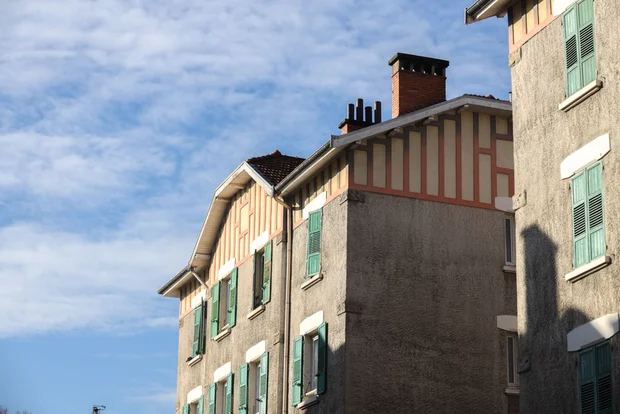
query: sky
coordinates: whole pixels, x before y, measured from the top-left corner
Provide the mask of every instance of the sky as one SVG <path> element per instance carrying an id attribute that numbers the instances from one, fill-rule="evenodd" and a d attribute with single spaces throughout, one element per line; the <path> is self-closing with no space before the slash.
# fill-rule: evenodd
<path id="1" fill-rule="evenodd" d="M 383 101 L 383 119 L 390 119 L 391 88 L 389 58 L 398 52 L 448 59 L 448 99 L 468 92 L 507 99 L 510 88 L 506 20 L 495 19 L 465 27 L 462 11 L 474 0 L 310 0 L 28 0 L 0 0 L 0 321 L 0 403 L 12 412 L 26 408 L 34 414 L 88 414 L 94 404 L 107 405 L 106 414 L 159 414 L 175 412 L 178 323 L 178 300 L 159 297 L 155 292 L 187 264 L 215 187 L 245 159 L 279 150 L 286 155 L 307 156 L 336 133 L 347 104 L 358 98 Z"/>

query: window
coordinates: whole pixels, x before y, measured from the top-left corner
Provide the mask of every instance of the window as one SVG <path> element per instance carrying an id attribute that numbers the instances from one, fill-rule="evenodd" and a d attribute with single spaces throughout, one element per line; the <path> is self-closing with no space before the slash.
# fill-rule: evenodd
<path id="1" fill-rule="evenodd" d="M 518 387 L 519 382 L 517 362 L 518 358 L 517 338 L 516 335 L 507 335 L 507 377 L 508 387 L 513 388 Z"/>
<path id="2" fill-rule="evenodd" d="M 307 277 L 314 276 L 320 272 L 321 258 L 321 232 L 322 210 L 318 210 L 309 214 L 308 225 L 308 236 L 307 259 Z"/>
<path id="3" fill-rule="evenodd" d="M 566 69 L 566 93 L 568 98 L 588 84 L 596 80 L 597 69 L 596 68 L 595 45 L 593 24 L 594 20 L 593 0 L 579 0 L 563 14 L 563 20 Z"/>
<path id="4" fill-rule="evenodd" d="M 254 255 L 254 271 L 253 298 L 252 309 L 255 309 L 262 305 L 266 304 L 270 299 L 271 273 L 272 244 L 271 241 L 266 244 L 264 248 L 258 251 Z"/>
<path id="5" fill-rule="evenodd" d="M 231 372 L 225 379 L 210 386 L 209 393 L 209 407 L 208 414 L 233 414 L 233 375 Z"/>
<path id="6" fill-rule="evenodd" d="M 204 334 L 204 320 L 205 310 L 204 301 L 199 306 L 195 308 L 194 313 L 194 333 L 192 354 L 192 358 L 204 354 L 205 341 Z"/>
<path id="7" fill-rule="evenodd" d="M 514 217 L 510 216 L 506 216 L 504 222 L 505 220 L 505 260 L 507 265 L 515 266 L 516 259 L 516 247 L 515 226 Z"/>
<path id="8" fill-rule="evenodd" d="M 198 401 L 194 402 L 195 403 L 188 404 L 183 407 L 183 414 L 203 414 L 204 412 L 204 396 L 201 396 Z"/>
<path id="9" fill-rule="evenodd" d="M 227 329 L 235 326 L 236 322 L 237 294 L 237 269 L 235 268 L 230 275 L 214 285 L 212 289 L 212 302 L 211 325 L 211 338 L 214 339 L 220 333 Z"/>
<path id="10" fill-rule="evenodd" d="M 313 332 L 295 339 L 293 350 L 293 373 L 292 378 L 293 396 L 292 403 L 294 407 L 306 400 L 311 399 L 326 392 L 327 360 L 327 324 L 323 323 Z"/>
<path id="11" fill-rule="evenodd" d="M 604 218 L 604 204 L 602 178 L 603 166 L 600 162 L 589 167 L 572 178 L 571 185 L 572 211 L 573 253 L 573 264 L 575 268 L 588 264 L 595 259 L 605 255 L 606 248 Z"/>
<path id="12" fill-rule="evenodd" d="M 240 369 L 239 398 L 239 414 L 267 414 L 268 380 L 269 358 L 267 352 L 260 356 L 260 358 L 248 364 L 243 365 Z"/>
<path id="13" fill-rule="evenodd" d="M 581 413 L 602 414 L 613 412 L 612 358 L 611 349 L 609 342 L 606 342 L 589 348 L 580 352 L 579 357 L 580 402 Z"/>

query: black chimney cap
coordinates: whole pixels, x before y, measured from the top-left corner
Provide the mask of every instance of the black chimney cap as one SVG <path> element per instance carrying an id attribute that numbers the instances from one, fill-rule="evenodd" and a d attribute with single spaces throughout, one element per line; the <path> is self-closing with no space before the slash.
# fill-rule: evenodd
<path id="1" fill-rule="evenodd" d="M 413 64 L 423 63 L 432 65 L 438 68 L 444 69 L 448 67 L 450 63 L 449 61 L 433 58 L 421 56 L 402 53 L 397 53 L 389 60 L 388 65 L 392 66 L 399 61 L 405 61 L 409 63 L 415 63 Z"/>

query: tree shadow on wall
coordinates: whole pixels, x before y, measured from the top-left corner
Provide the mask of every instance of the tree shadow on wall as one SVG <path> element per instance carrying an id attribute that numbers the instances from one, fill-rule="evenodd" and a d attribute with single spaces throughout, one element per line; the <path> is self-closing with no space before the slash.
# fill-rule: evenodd
<path id="1" fill-rule="evenodd" d="M 554 241 L 535 224 L 523 230 L 521 236 L 524 244 L 525 260 L 524 279 L 525 297 L 522 292 L 518 295 L 525 298 L 526 324 L 520 326 L 519 339 L 520 413 L 542 412 L 563 414 L 578 413 L 578 359 L 576 353 L 569 353 L 567 349 L 567 334 L 575 328 L 588 322 L 590 318 L 579 309 L 562 306 L 558 293 L 560 283 L 569 283 L 564 280 L 564 275 L 558 273 L 556 260 L 558 247 Z M 519 312 L 524 310 L 523 304 L 519 304 Z"/>

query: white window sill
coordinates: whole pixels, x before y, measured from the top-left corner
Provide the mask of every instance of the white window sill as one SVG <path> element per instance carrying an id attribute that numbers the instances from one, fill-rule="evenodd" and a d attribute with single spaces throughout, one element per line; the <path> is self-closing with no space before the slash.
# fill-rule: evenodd
<path id="1" fill-rule="evenodd" d="M 511 264 L 504 264 L 506 265 L 502 266 L 502 270 L 507 273 L 516 273 L 516 266 Z"/>
<path id="2" fill-rule="evenodd" d="M 513 395 L 517 396 L 521 393 L 520 392 L 518 387 L 509 387 L 505 389 L 505 394 L 508 395 Z"/>
<path id="3" fill-rule="evenodd" d="M 191 367 L 197 364 L 202 360 L 203 356 L 201 354 L 192 358 L 191 360 L 187 361 L 187 365 Z"/>
<path id="4" fill-rule="evenodd" d="M 231 331 L 232 330 L 228 327 L 225 327 L 218 335 L 213 338 L 214 341 L 218 342 L 230 335 Z"/>
<path id="5" fill-rule="evenodd" d="M 567 112 L 591 96 L 603 87 L 603 82 L 597 79 L 584 87 L 569 97 L 559 105 L 559 109 L 565 112 Z"/>
<path id="6" fill-rule="evenodd" d="M 319 401 L 318 395 L 316 395 L 316 390 L 313 391 L 306 394 L 306 397 L 303 402 L 302 402 L 296 407 L 299 409 L 304 410 L 313 405 L 317 404 Z"/>
<path id="7" fill-rule="evenodd" d="M 580 267 L 565 275 L 565 281 L 575 282 L 611 264 L 611 258 L 608 256 L 603 256 L 587 264 Z"/>
<path id="8" fill-rule="evenodd" d="M 259 306 L 253 310 L 247 315 L 247 319 L 251 320 L 255 318 L 259 315 L 263 313 L 265 310 L 265 306 L 263 305 L 261 305 Z"/>
<path id="9" fill-rule="evenodd" d="M 302 290 L 306 290 L 313 286 L 319 282 L 323 279 L 323 275 L 322 272 L 320 272 L 309 279 L 302 284 L 301 287 Z"/>

